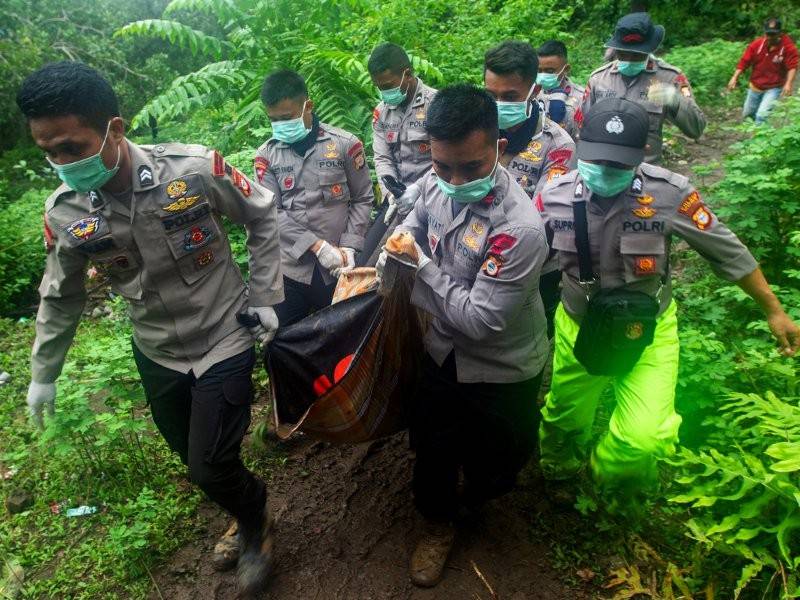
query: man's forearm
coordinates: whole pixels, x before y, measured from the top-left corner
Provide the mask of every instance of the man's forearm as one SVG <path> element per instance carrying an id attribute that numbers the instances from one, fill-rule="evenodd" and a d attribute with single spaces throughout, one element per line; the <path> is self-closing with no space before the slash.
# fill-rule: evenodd
<path id="1" fill-rule="evenodd" d="M 791 89 L 794 83 L 797 71 L 797 67 L 789 70 L 787 74 L 786 87 L 790 88 Z"/>
<path id="2" fill-rule="evenodd" d="M 753 272 L 737 281 L 737 285 L 755 301 L 766 315 L 784 311 L 778 299 L 770 288 L 760 268 L 756 268 Z"/>

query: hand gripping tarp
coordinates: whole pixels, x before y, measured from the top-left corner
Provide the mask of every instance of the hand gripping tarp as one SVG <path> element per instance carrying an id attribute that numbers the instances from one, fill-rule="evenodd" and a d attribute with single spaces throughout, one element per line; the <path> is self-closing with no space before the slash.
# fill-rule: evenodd
<path id="1" fill-rule="evenodd" d="M 390 291 L 383 295 L 376 292 L 375 269 L 359 268 L 341 277 L 331 306 L 326 307 L 294 325 L 280 329 L 268 348 L 267 362 L 272 392 L 276 430 L 279 437 L 285 439 L 298 429 L 316 438 L 335 443 L 355 443 L 379 438 L 404 429 L 406 422 L 405 399 L 414 392 L 422 354 L 422 322 L 417 310 L 409 303 L 413 278 L 405 267 L 389 260 L 385 280 L 394 280 Z"/>

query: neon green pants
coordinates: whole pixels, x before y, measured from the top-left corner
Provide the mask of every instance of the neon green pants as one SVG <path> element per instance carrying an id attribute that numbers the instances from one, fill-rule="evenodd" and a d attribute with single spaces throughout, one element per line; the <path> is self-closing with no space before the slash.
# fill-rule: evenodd
<path id="1" fill-rule="evenodd" d="M 673 409 L 678 370 L 679 346 L 677 327 L 676 306 L 674 301 L 658 319 L 653 343 L 646 348 L 640 359 L 629 373 L 618 377 L 591 376 L 574 357 L 573 349 L 580 325 L 559 305 L 555 318 L 555 346 L 552 383 L 543 410 L 539 434 L 542 470 L 547 479 L 568 479 L 575 475 L 585 463 L 598 401 L 607 385 L 612 384 L 616 403 L 610 419 L 609 428 L 590 455 L 591 475 L 601 487 L 647 487 L 657 481 L 655 458 L 671 455 L 674 451 L 681 418 Z"/>

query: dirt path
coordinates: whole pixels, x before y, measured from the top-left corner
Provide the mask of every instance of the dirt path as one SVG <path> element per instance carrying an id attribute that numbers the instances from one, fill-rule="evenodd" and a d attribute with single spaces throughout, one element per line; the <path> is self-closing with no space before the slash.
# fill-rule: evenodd
<path id="1" fill-rule="evenodd" d="M 566 539 L 578 528 L 585 527 L 576 516 L 552 511 L 541 492 L 541 481 L 533 467 L 527 468 L 516 491 L 489 504 L 479 520 L 461 525 L 459 538 L 442 583 L 433 590 L 419 590 L 408 582 L 407 561 L 419 533 L 419 522 L 412 509 L 410 485 L 412 458 L 404 434 L 389 439 L 355 446 L 332 446 L 307 439 L 279 448 L 286 464 L 261 473 L 269 482 L 271 500 L 277 519 L 277 546 L 274 576 L 263 598 L 273 600 L 491 599 L 492 595 L 471 566 L 474 561 L 500 600 L 580 600 L 598 596 L 597 586 L 576 587 L 574 572 L 584 565 L 572 564 L 568 570 L 554 568 L 553 546 L 563 534 Z M 159 590 L 151 591 L 151 599 L 182 600 L 235 599 L 234 574 L 217 574 L 207 562 L 216 539 L 226 528 L 229 520 L 209 502 L 202 507 L 200 517 L 207 525 L 194 544 L 178 551 L 163 568 L 154 574 Z M 692 166 L 718 164 L 726 150 L 742 135 L 729 129 L 735 113 L 714 115 L 706 136 L 698 143 L 674 133 L 673 151 L 668 157 L 669 167 L 692 178 L 700 187 L 706 187 L 722 177 L 719 167 L 699 178 L 692 173 Z M 536 522 L 548 523 L 547 532 L 533 530 Z M 605 547 L 606 557 L 619 553 L 619 548 Z"/>
<path id="2" fill-rule="evenodd" d="M 412 507 L 410 485 L 412 459 L 405 434 L 391 438 L 353 446 L 333 446 L 305 439 L 290 448 L 284 468 L 272 472 L 268 486 L 277 520 L 277 549 L 274 576 L 264 598 L 280 600 L 492 598 L 472 567 L 473 560 L 500 598 L 512 600 L 536 599 L 553 600 L 589 598 L 584 592 L 570 588 L 549 564 L 546 545 L 533 539 L 533 513 L 542 509 L 539 479 L 529 472 L 515 492 L 490 504 L 478 520 L 464 524 L 443 582 L 434 590 L 418 590 L 409 583 L 406 563 L 419 532 L 419 524 Z M 210 504 L 204 505 L 201 516 L 209 522 L 205 534 L 192 546 L 183 547 L 155 577 L 163 598 L 172 600 L 235 599 L 234 574 L 218 574 L 206 563 L 217 537 L 225 530 L 227 519 Z M 159 598 L 154 589 L 150 598 Z"/>

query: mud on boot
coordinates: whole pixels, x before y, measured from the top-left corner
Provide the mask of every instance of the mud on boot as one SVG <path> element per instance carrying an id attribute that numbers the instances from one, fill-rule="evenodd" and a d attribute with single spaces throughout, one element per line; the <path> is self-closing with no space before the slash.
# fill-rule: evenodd
<path id="1" fill-rule="evenodd" d="M 432 587 L 438 584 L 442 577 L 442 573 L 453 545 L 455 534 L 455 529 L 452 523 L 445 523 L 426 521 L 423 533 L 412 555 L 410 562 L 410 576 L 413 584 L 423 587 Z"/>
<path id="2" fill-rule="evenodd" d="M 239 533 L 238 522 L 234 521 L 218 541 L 213 549 L 212 564 L 214 569 L 221 572 L 231 570 L 237 565 L 240 554 L 241 537 Z"/>
<path id="3" fill-rule="evenodd" d="M 268 502 L 265 503 L 261 518 L 258 523 L 250 527 L 241 526 L 241 533 L 242 549 L 237 568 L 237 579 L 238 597 L 244 599 L 253 597 L 262 592 L 265 587 L 269 577 L 273 562 L 274 540 L 274 523 L 268 508 Z"/>

